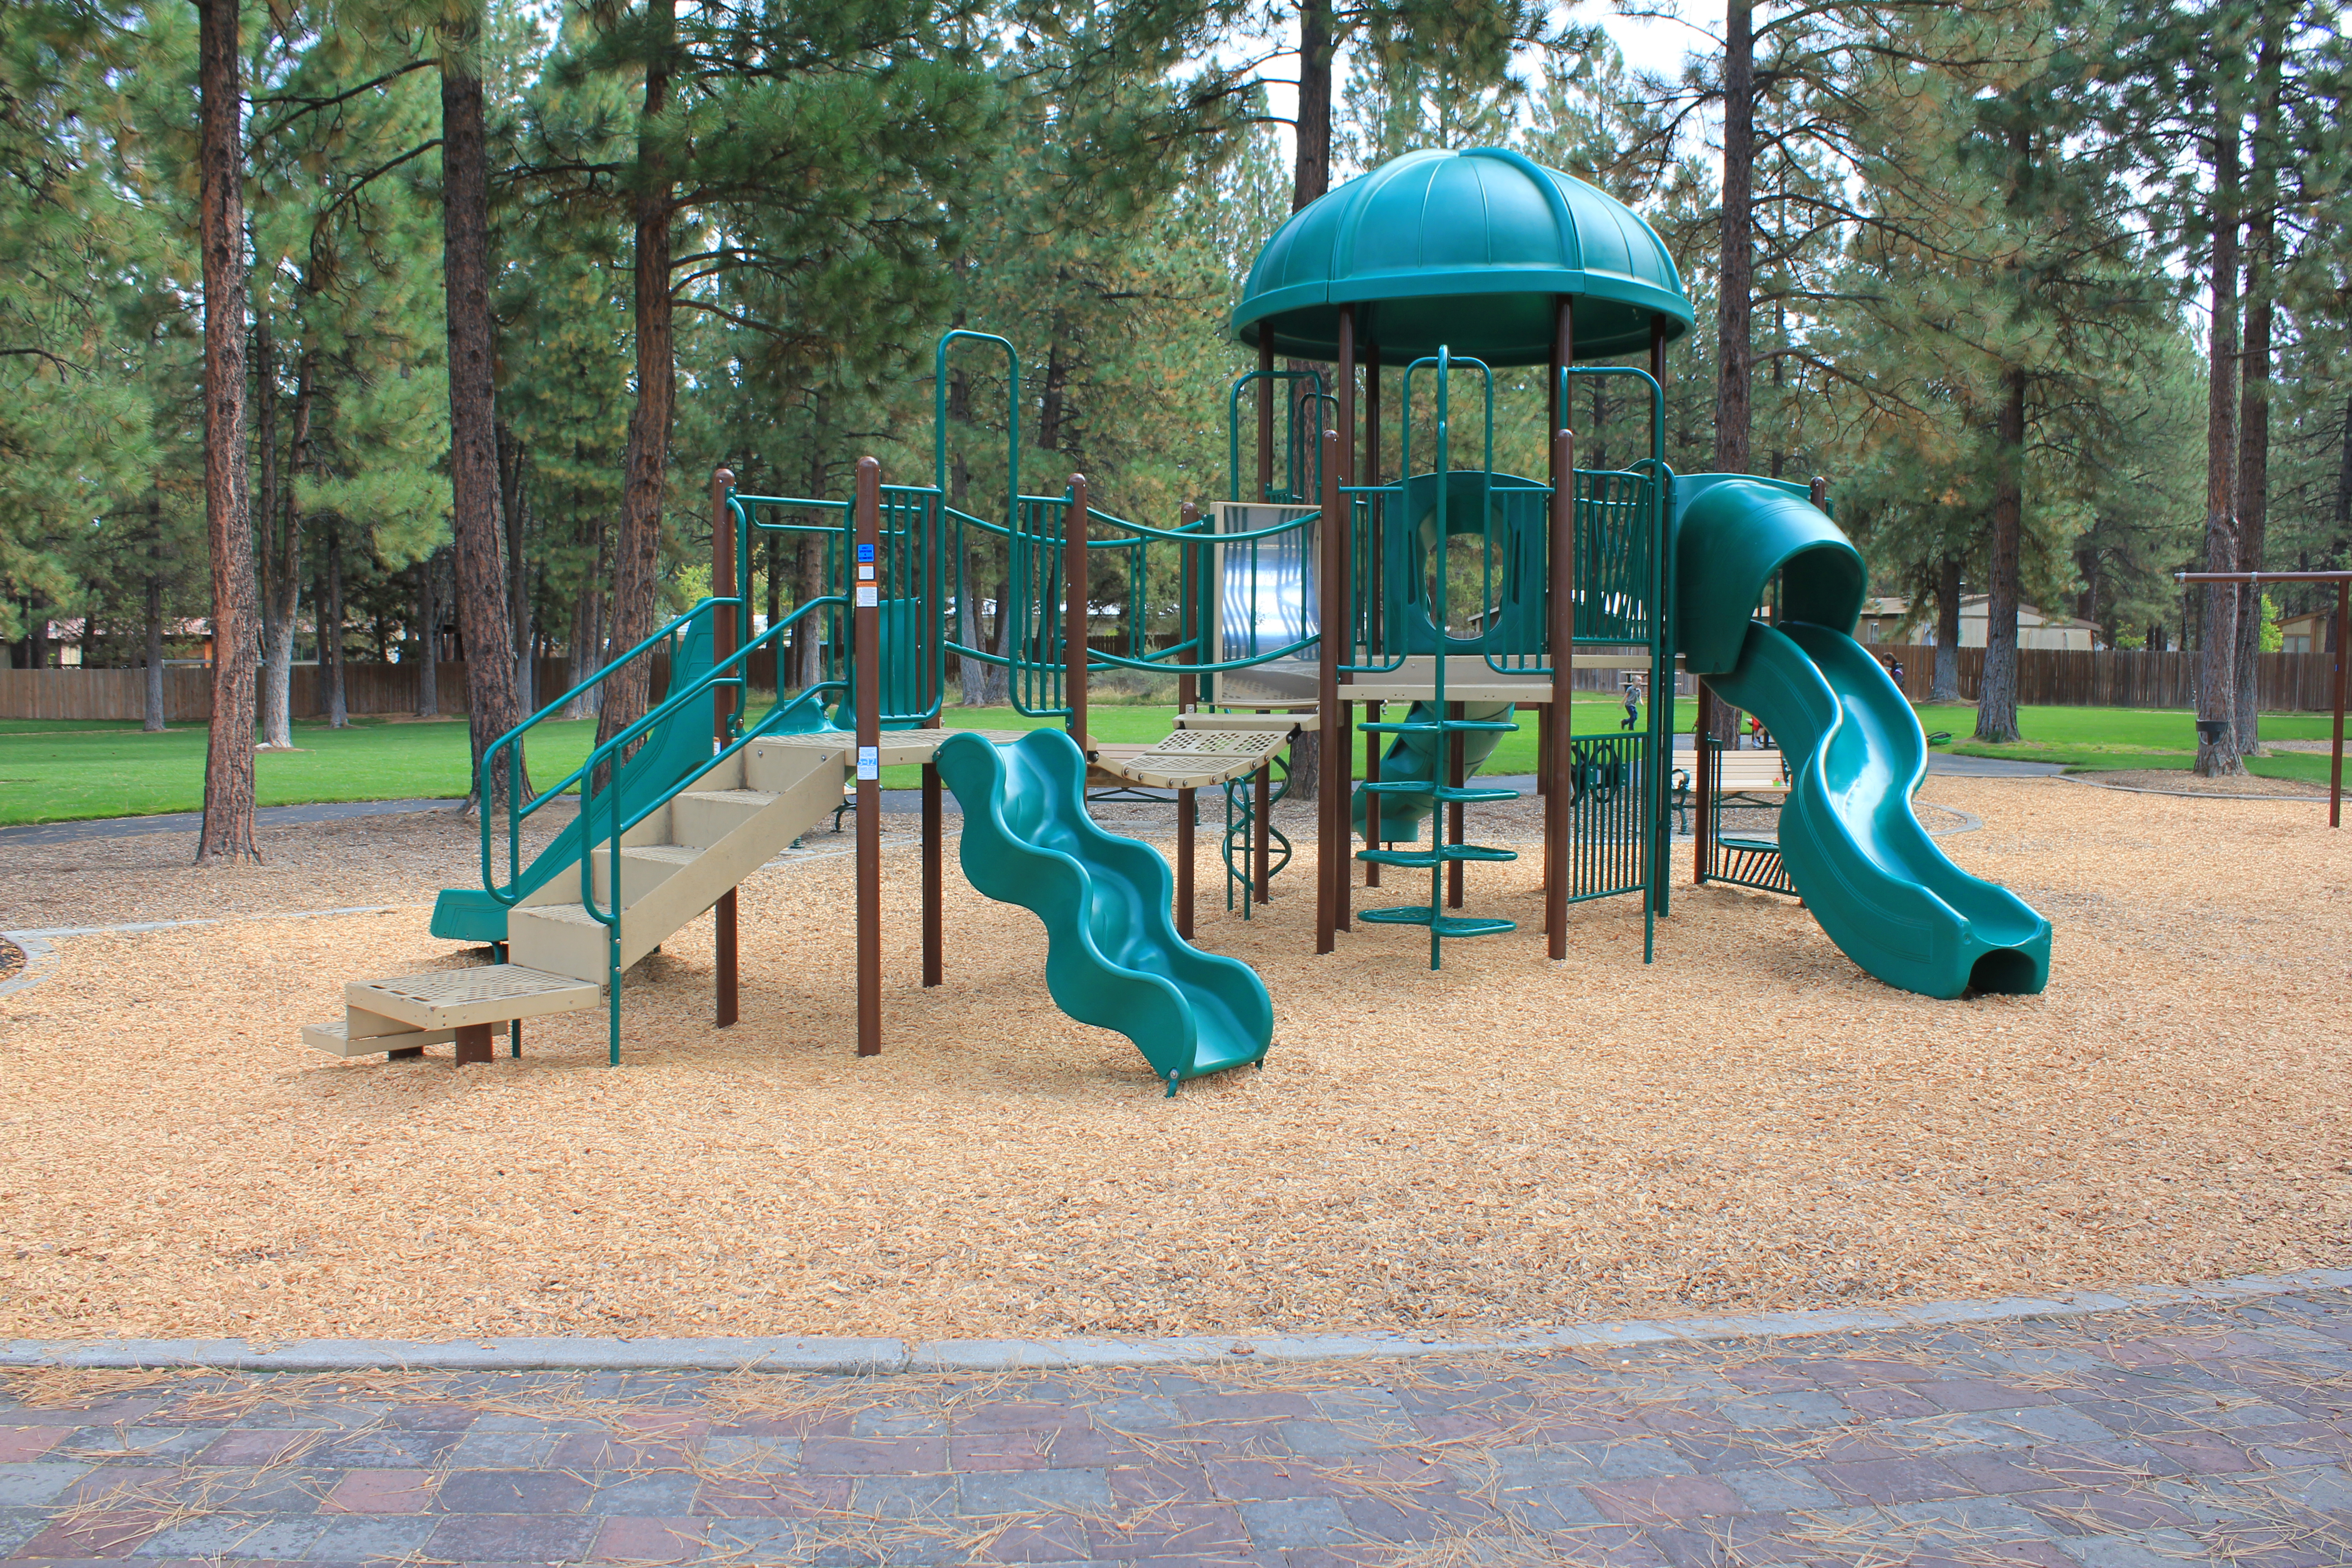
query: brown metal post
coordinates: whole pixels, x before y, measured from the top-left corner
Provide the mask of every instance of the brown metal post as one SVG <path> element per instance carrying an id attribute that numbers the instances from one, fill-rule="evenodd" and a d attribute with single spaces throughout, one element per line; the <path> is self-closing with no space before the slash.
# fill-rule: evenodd
<path id="1" fill-rule="evenodd" d="M 1086 557 L 1089 511 L 1088 483 L 1082 473 L 1070 477 L 1070 498 L 1066 510 L 1063 572 L 1066 592 L 1066 700 L 1070 709 L 1070 733 L 1088 761 L 1092 760 L 1087 707 L 1087 568 Z"/>
<path id="2" fill-rule="evenodd" d="M 1339 467 L 1346 444 L 1337 431 L 1325 431 L 1320 445 L 1321 489 L 1318 525 L 1319 626 L 1318 703 L 1318 771 L 1316 953 L 1333 952 L 1340 883 L 1348 865 L 1343 787 L 1348 768 L 1339 722 L 1339 668 L 1345 628 L 1344 595 L 1338 568 L 1344 521 L 1340 510 Z M 1345 355 L 1348 312 L 1342 311 L 1342 352 Z"/>
<path id="3" fill-rule="evenodd" d="M 714 904 L 715 987 L 714 1019 L 717 1027 L 731 1026 L 739 1018 L 738 894 L 731 887 Z M 712 474 L 712 563 L 710 591 L 714 597 L 738 597 L 736 529 L 728 497 L 735 483 L 732 470 L 721 466 Z M 722 662 L 740 648 L 743 605 L 740 604 L 716 612 L 713 631 L 713 663 Z M 730 741 L 731 718 L 738 710 L 737 689 L 719 686 L 713 689 L 713 721 L 716 747 L 722 750 Z M 740 666 L 734 672 L 739 679 L 745 675 Z"/>
<path id="4" fill-rule="evenodd" d="M 1272 763 L 1270 760 L 1262 765 L 1255 777 L 1255 896 L 1260 904 L 1270 903 L 1271 850 L 1271 780 Z"/>
<path id="5" fill-rule="evenodd" d="M 1572 771 L 1575 559 L 1575 458 L 1563 373 L 1574 360 L 1574 307 L 1571 296 L 1557 296 L 1549 374 L 1552 435 L 1549 446 L 1550 496 L 1547 521 L 1547 629 L 1553 671 L 1552 691 L 1538 724 L 1541 760 L 1538 781 L 1544 810 L 1544 922 L 1549 958 L 1558 961 L 1567 958 L 1567 896 L 1572 826 Z"/>
<path id="6" fill-rule="evenodd" d="M 1264 502 L 1271 487 L 1272 478 L 1276 385 L 1274 380 L 1274 353 L 1269 323 L 1261 323 L 1258 363 L 1257 440 L 1257 492 L 1251 500 Z"/>
<path id="7" fill-rule="evenodd" d="M 490 1062 L 493 1058 L 493 1025 L 487 1023 L 458 1026 L 455 1033 L 455 1064 L 460 1066 Z"/>
<path id="8" fill-rule="evenodd" d="M 1826 499 L 1826 480 L 1823 476 L 1815 475 L 1811 481 L 1809 489 L 1809 500 L 1817 509 L 1824 509 Z"/>
<path id="9" fill-rule="evenodd" d="M 1662 313 L 1653 313 L 1650 323 L 1649 368 L 1652 376 L 1663 389 L 1666 376 L 1665 359 L 1666 328 L 1667 318 Z"/>
<path id="10" fill-rule="evenodd" d="M 1338 931 L 1349 930 L 1352 884 L 1352 833 L 1349 821 L 1353 743 L 1352 703 L 1339 703 L 1337 718 L 1325 718 L 1321 773 L 1337 776 L 1331 821 L 1321 853 L 1337 860 L 1330 869 L 1333 925 Z M 1331 552 L 1331 570 L 1321 596 L 1326 622 L 1337 617 L 1340 629 L 1339 662 L 1353 665 L 1357 653 L 1354 543 L 1355 497 L 1339 495 L 1334 487 L 1337 534 Z M 1336 449 L 1327 441 L 1325 468 L 1338 467 L 1339 485 L 1355 485 L 1357 386 L 1356 308 L 1351 304 L 1340 308 L 1337 348 Z M 1339 673 L 1339 685 L 1352 685 L 1352 673 Z"/>
<path id="11" fill-rule="evenodd" d="M 1544 799 L 1545 831 L 1544 916 L 1549 958 L 1557 961 L 1567 958 L 1567 896 L 1572 826 L 1572 710 L 1576 565 L 1574 552 L 1574 439 L 1570 430 L 1558 428 L 1551 441 L 1552 493 L 1549 513 L 1548 562 L 1549 639 L 1552 649 L 1553 687 L 1540 729 L 1551 785 Z"/>
<path id="12" fill-rule="evenodd" d="M 2347 610 L 2352 610 L 2352 583 L 2339 579 L 2334 642 L 2336 650 L 2334 700 L 2334 718 L 2329 825 L 2332 828 L 2340 827 L 2345 723 L 2347 701 L 2347 663 L 2352 657 L 2347 648 L 2347 629 L 2352 629 L 2352 618 L 2347 618 Z"/>
<path id="13" fill-rule="evenodd" d="M 1376 497 L 1368 510 L 1367 546 L 1370 553 L 1365 574 L 1367 648 L 1374 658 L 1383 658 L 1383 592 L 1385 510 Z M 1381 357 L 1377 340 L 1366 342 L 1363 358 L 1365 409 L 1361 483 L 1374 487 L 1381 483 Z M 1364 795 L 1366 847 L 1380 849 L 1381 799 L 1377 793 L 1368 791 Z M 1364 781 L 1370 784 L 1380 781 L 1381 735 L 1376 732 L 1365 735 Z M 1377 889 L 1381 884 L 1381 865 L 1367 861 L 1365 868 L 1365 886 Z M 1367 722 L 1381 722 L 1385 705 L 1375 701 L 1368 704 Z"/>
<path id="14" fill-rule="evenodd" d="M 1711 742 L 1715 726 L 1715 694 L 1703 676 L 1696 679 L 1695 755 L 1693 798 L 1695 847 L 1693 885 L 1706 883 L 1711 861 L 1714 795 L 1717 758 Z"/>
<path id="15" fill-rule="evenodd" d="M 1178 934 L 1188 942 L 1192 939 L 1195 900 L 1195 842 L 1197 805 L 1195 790 L 1187 786 L 1177 791 L 1178 812 L 1175 877 L 1175 922 Z"/>
<path id="16" fill-rule="evenodd" d="M 871 456 L 860 458 L 856 467 L 854 529 L 853 614 L 856 700 L 855 715 L 856 945 L 858 1057 L 878 1056 L 882 1047 L 880 1010 L 879 724 L 878 716 L 881 666 L 878 621 L 880 532 L 878 462 Z"/>
<path id="17" fill-rule="evenodd" d="M 942 810 L 940 775 L 935 761 L 926 761 L 921 769 L 922 985 L 927 988 L 941 984 L 943 973 L 942 875 Z"/>

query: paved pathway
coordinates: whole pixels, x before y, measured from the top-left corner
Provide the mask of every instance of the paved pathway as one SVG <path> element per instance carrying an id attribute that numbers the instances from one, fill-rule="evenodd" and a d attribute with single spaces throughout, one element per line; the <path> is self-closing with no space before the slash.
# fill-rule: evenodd
<path id="1" fill-rule="evenodd" d="M 0 827 L 0 845 L 41 846 L 92 839 L 165 833 L 195 833 L 202 827 L 202 813 L 191 812 L 163 815 L 71 821 Z M 314 804 L 260 808 L 255 813 L 257 826 L 270 826 L 457 807 L 464 803 L 458 799 L 411 799 L 405 800 Z"/>
<path id="2" fill-rule="evenodd" d="M 1426 1357 L 1405 1363 L 1231 1361 L 1183 1369 L 944 1375 L 365 1373 L 290 1375 L 52 1372 L 0 1376 L 0 1557 L 45 1562 L 950 1563 L 1357 1564 L 1840 1564 L 1858 1568 L 2155 1568 L 2198 1563 L 2292 1568 L 2352 1563 L 2352 1292 L 2313 1290 L 2225 1307 L 2187 1306 L 1930 1331 L 1641 1346 L 1577 1355 Z"/>

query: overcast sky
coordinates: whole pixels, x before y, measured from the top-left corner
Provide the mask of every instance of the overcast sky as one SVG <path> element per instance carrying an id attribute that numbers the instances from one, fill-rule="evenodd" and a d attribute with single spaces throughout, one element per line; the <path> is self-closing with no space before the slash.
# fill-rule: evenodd
<path id="1" fill-rule="evenodd" d="M 1716 32 L 1722 19 L 1719 8 L 1696 12 L 1676 6 L 1674 0 L 1649 0 L 1643 8 L 1680 14 L 1663 17 L 1630 17 L 1615 14 L 1614 6 L 1589 4 L 1563 7 L 1563 14 L 1573 21 L 1600 23 L 1618 46 L 1630 68 L 1673 77 L 1678 73 L 1685 57 L 1695 49 L 1713 50 L 1720 47 Z M 1297 68 L 1296 55 L 1274 58 L 1265 65 L 1269 112 L 1286 120 L 1296 112 L 1296 89 L 1291 78 Z M 1287 148 L 1293 133 L 1287 124 L 1275 127 Z M 1334 168 L 1335 181 L 1362 171 Z"/>

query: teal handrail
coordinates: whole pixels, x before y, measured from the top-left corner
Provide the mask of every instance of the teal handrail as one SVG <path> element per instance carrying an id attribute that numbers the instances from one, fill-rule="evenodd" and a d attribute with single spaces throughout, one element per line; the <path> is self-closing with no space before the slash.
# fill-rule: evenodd
<path id="1" fill-rule="evenodd" d="M 716 607 L 739 605 L 740 599 L 711 597 L 700 602 L 604 666 L 599 670 L 499 737 L 483 753 L 479 775 L 488 778 L 499 753 L 520 746 L 527 731 L 554 715 L 577 698 L 608 681 L 628 663 L 691 626 L 697 617 Z M 518 810 L 509 809 L 509 879 L 520 875 L 520 823 L 583 779 L 591 764 L 584 763 Z M 481 867 L 485 890 L 503 906 L 513 907 L 521 894 L 499 885 L 493 870 L 492 849 L 493 812 L 482 812 Z M 509 777 L 516 771 L 509 763 Z"/>

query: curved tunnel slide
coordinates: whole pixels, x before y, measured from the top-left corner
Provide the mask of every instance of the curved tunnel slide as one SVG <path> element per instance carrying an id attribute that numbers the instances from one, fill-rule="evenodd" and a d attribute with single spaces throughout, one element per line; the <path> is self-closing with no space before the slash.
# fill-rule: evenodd
<path id="1" fill-rule="evenodd" d="M 1381 783 L 1428 783 L 1433 791 L 1443 771 L 1439 753 L 1448 739 L 1461 740 L 1465 781 L 1475 775 L 1500 743 L 1504 733 L 1493 731 L 1468 731 L 1453 737 L 1410 731 L 1395 735 L 1381 754 Z M 1381 844 L 1419 839 L 1422 826 L 1435 805 L 1434 793 L 1387 792 L 1381 797 L 1380 826 Z M 1512 703 L 1462 703 L 1463 718 L 1488 721 L 1511 718 L 1514 709 Z M 1365 827 L 1367 794 L 1360 784 L 1353 792 L 1351 810 L 1353 829 L 1360 836 Z M 1411 723 L 1434 723 L 1441 716 L 1434 703 L 1414 702 L 1406 716 Z"/>
<path id="2" fill-rule="evenodd" d="M 1852 542 L 1795 487 L 1737 475 L 1677 478 L 1675 535 L 1679 622 L 1686 665 L 1726 700 L 1758 715 L 1780 741 L 1794 781 L 1780 816 L 1780 848 L 1790 878 L 1822 928 L 1860 967 L 1890 985 L 1939 998 L 1971 991 L 2032 994 L 2047 984 L 2052 930 L 2048 921 L 2014 895 L 1953 865 L 1917 823 L 1909 800 L 1926 772 L 1927 741 L 1910 704 L 1875 658 L 1849 635 L 1859 619 L 1866 576 Z M 1781 574 L 1783 618 L 1779 628 L 1750 618 L 1773 572 Z"/>
<path id="3" fill-rule="evenodd" d="M 1194 949 L 1176 933 L 1171 915 L 1172 877 L 1168 862 L 1148 844 L 1107 832 L 1089 819 L 1085 804 L 1086 761 L 1074 742 L 1060 730 L 1038 730 L 1003 745 L 969 732 L 949 736 L 937 749 L 938 772 L 963 809 L 960 858 L 967 878 L 982 895 L 1037 912 L 1048 930 L 1047 988 L 1057 1007 L 1076 1020 L 1123 1033 L 1138 1047 L 1172 1095 L 1178 1082 L 1264 1059 L 1274 1021 L 1269 993 L 1255 971 L 1238 960 Z"/>

